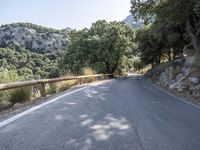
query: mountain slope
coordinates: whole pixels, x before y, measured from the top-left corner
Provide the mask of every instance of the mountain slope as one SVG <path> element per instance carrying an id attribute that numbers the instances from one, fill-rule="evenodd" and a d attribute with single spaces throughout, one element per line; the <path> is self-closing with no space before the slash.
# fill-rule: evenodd
<path id="1" fill-rule="evenodd" d="M 62 30 L 58 30 L 44 27 L 29 23 L 16 23 L 12 24 L 2 25 L 0 28 L 0 47 L 6 47 L 11 44 L 14 44 L 20 47 L 23 47 L 31 51 L 44 52 L 60 50 L 67 49 L 67 47 L 69 43 L 68 39 L 68 35 L 71 29 L 67 28 Z"/>
<path id="2" fill-rule="evenodd" d="M 144 22 L 140 21 L 136 22 L 133 16 L 134 15 L 131 15 L 127 16 L 128 17 L 124 20 L 123 21 L 124 23 L 130 25 L 135 29 L 137 29 L 141 27 L 143 23 Z"/>

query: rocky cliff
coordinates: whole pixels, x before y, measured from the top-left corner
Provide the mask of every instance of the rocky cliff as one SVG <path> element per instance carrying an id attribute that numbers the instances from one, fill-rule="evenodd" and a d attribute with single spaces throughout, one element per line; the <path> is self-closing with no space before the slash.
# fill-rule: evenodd
<path id="1" fill-rule="evenodd" d="M 43 51 L 41 52 L 51 51 L 62 50 L 67 48 L 69 42 L 68 39 L 68 35 L 71 29 L 67 28 L 62 30 L 58 30 L 44 27 L 29 23 L 14 23 L 16 24 L 12 24 L 2 25 L 0 28 L 0 47 L 6 47 L 11 44 L 14 44 L 23 47 L 32 51 Z"/>
<path id="2" fill-rule="evenodd" d="M 124 20 L 122 21 L 126 24 L 131 25 L 134 29 L 138 29 L 139 28 L 143 25 L 143 21 L 135 21 L 134 17 L 132 16 L 134 15 L 131 15 L 127 16 L 128 17 Z"/>
<path id="3" fill-rule="evenodd" d="M 195 56 L 191 57 L 188 57 L 184 59 L 178 59 L 174 61 L 166 63 L 156 67 L 147 73 L 148 76 L 159 84 L 165 87 L 171 91 L 179 93 L 181 95 L 186 98 L 194 98 L 198 100 L 199 103 L 200 101 L 200 56 Z"/>

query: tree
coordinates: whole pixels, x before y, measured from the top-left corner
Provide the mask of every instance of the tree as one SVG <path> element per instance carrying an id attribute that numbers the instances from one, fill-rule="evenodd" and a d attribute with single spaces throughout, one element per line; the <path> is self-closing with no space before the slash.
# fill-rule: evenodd
<path id="1" fill-rule="evenodd" d="M 82 67 L 91 67 L 98 72 L 113 73 L 118 69 L 122 69 L 119 67 L 124 65 L 120 65 L 124 56 L 128 57 L 132 50 L 134 45 L 134 32 L 132 28 L 120 22 L 111 22 L 109 23 L 104 20 L 94 22 L 89 30 L 85 29 L 81 31 L 73 31 L 70 37 L 71 41 L 67 55 L 65 57 L 63 65 L 65 69 L 70 69 L 74 74 L 80 73 Z"/>
<path id="2" fill-rule="evenodd" d="M 143 63 L 147 65 L 150 64 L 152 64 L 152 67 L 159 64 L 161 60 L 162 49 L 162 45 L 161 41 L 158 40 L 154 35 L 152 31 L 152 27 L 150 26 L 144 26 L 144 27 L 137 31 L 136 36 L 136 41 L 138 44 L 137 51 L 138 51 L 137 53 L 140 57 Z"/>
<path id="3" fill-rule="evenodd" d="M 157 22 L 157 25 L 162 25 L 164 30 L 166 27 L 168 32 L 167 35 L 169 35 L 175 31 L 176 31 L 176 35 L 174 35 L 174 37 L 176 36 L 175 42 L 173 46 L 178 45 L 178 48 L 182 47 L 182 49 L 184 49 L 192 44 L 197 53 L 200 54 L 200 12 L 200 1 L 198 0 L 146 0 L 142 1 L 138 0 L 133 0 L 131 1 L 132 5 L 131 11 L 135 18 L 138 19 L 143 19 L 147 24 L 153 22 L 153 23 Z M 190 38 L 189 43 L 187 42 L 189 36 Z"/>

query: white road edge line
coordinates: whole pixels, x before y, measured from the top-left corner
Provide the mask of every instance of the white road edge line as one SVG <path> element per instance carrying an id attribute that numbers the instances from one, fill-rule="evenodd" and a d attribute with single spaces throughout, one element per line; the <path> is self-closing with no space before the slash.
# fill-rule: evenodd
<path id="1" fill-rule="evenodd" d="M 200 106 L 196 105 L 191 102 L 184 100 L 168 92 L 164 90 L 152 83 L 151 82 L 151 81 L 147 80 L 149 79 L 146 79 L 149 84 L 154 87 L 167 94 L 183 102 L 187 104 L 189 104 L 195 107 L 200 109 Z"/>
<path id="2" fill-rule="evenodd" d="M 39 105 L 31 108 L 12 117 L 2 121 L 1 123 L 0 121 L 0 128 L 5 126 L 22 117 L 26 115 L 31 113 L 32 112 L 41 108 L 58 100 L 68 95 L 70 95 L 79 91 L 81 91 L 89 87 L 100 84 L 101 83 L 105 83 L 110 81 L 114 81 L 112 79 L 110 80 L 102 81 L 96 82 L 98 83 L 93 83 L 89 85 L 86 85 L 86 86 L 73 91 L 67 93 L 57 97 L 53 99 Z"/>

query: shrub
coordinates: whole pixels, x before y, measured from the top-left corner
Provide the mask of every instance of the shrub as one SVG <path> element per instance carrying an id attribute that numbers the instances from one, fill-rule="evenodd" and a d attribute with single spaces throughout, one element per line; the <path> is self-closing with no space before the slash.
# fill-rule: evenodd
<path id="1" fill-rule="evenodd" d="M 11 71 L 13 70 L 9 71 L 6 71 L 0 72 L 0 83 L 4 83 L 13 82 L 19 80 L 20 78 L 16 72 L 17 71 Z"/>
<path id="2" fill-rule="evenodd" d="M 19 88 L 12 91 L 10 95 L 10 102 L 13 104 L 18 103 L 22 103 L 28 101 L 32 100 L 31 99 L 32 88 L 30 87 L 22 87 L 24 88 Z"/>
<path id="3" fill-rule="evenodd" d="M 0 111 L 1 111 L 11 106 L 11 103 L 9 101 L 10 95 L 10 91 L 6 90 L 8 91 L 0 91 Z"/>
<path id="4" fill-rule="evenodd" d="M 20 78 L 16 72 L 17 71 L 3 71 L 5 72 L 0 72 L 0 84 L 3 83 L 13 82 L 19 80 Z M 5 104 L 7 104 L 9 102 L 11 90 L 6 90 L 4 91 L 0 91 L 0 105 Z"/>
<path id="5" fill-rule="evenodd" d="M 59 68 L 54 68 L 50 71 L 49 76 L 49 78 L 58 78 L 61 74 L 61 72 Z"/>

